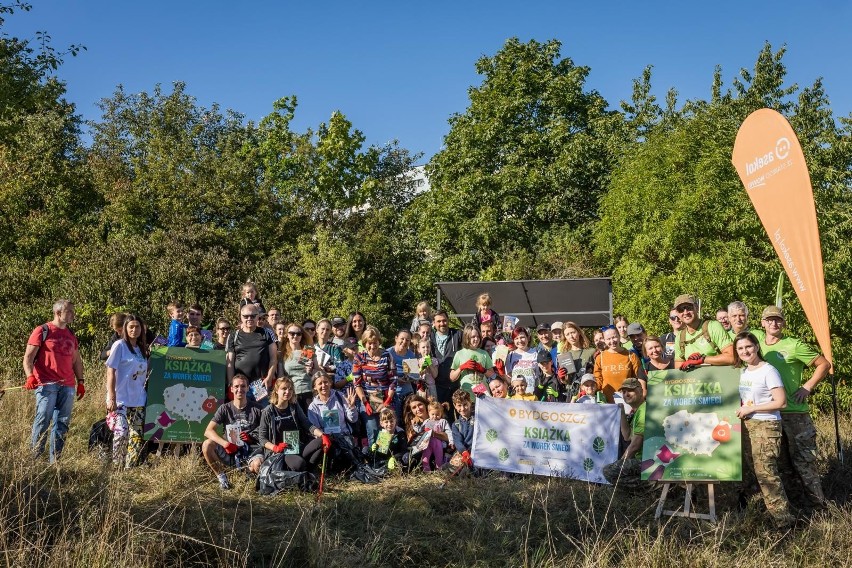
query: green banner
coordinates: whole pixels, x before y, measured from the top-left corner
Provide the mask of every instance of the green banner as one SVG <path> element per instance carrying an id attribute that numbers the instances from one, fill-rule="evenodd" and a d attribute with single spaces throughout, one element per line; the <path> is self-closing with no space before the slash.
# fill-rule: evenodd
<path id="1" fill-rule="evenodd" d="M 205 428 L 224 399 L 226 378 L 225 351 L 220 351 L 174 347 L 153 347 L 150 357 L 144 432 L 144 438 L 174 442 L 202 442 Z"/>
<path id="2" fill-rule="evenodd" d="M 642 480 L 671 481 L 740 481 L 742 476 L 741 423 L 735 414 L 740 405 L 739 388 L 740 370 L 732 367 L 702 366 L 687 372 L 677 370 L 657 371 L 649 374 L 642 470 Z"/>

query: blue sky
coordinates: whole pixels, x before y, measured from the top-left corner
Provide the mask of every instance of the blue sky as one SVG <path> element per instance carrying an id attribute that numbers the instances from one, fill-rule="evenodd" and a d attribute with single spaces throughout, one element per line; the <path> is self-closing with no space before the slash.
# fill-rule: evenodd
<path id="1" fill-rule="evenodd" d="M 275 98 L 295 94 L 299 100 L 295 127 L 301 130 L 326 121 L 334 110 L 341 110 L 367 137 L 368 144 L 382 144 L 395 138 L 410 151 L 424 153 L 423 163 L 440 148 L 450 115 L 467 107 L 467 89 L 480 83 L 473 64 L 481 56 L 494 54 L 508 38 L 563 41 L 562 55 L 592 68 L 586 88 L 598 90 L 613 106 L 630 95 L 633 81 L 649 63 L 654 66 L 653 87 L 660 100 L 672 85 L 680 92 L 680 99 L 708 97 L 714 65 L 721 64 L 727 86 L 741 67 L 751 68 L 763 44 L 787 45 L 786 65 L 789 79 L 805 86 L 822 76 L 836 117 L 852 112 L 852 36 L 846 28 L 852 17 L 852 7 L 846 2 L 594 2 L 311 2 L 189 2 L 150 0 L 144 2 L 31 0 L 34 10 L 8 17 L 4 32 L 31 39 L 37 29 L 49 32 L 56 47 L 82 42 L 88 50 L 68 60 L 58 73 L 68 84 L 68 97 L 86 120 L 100 117 L 95 103 L 122 84 L 128 92 L 150 91 L 157 83 L 187 82 L 187 91 L 206 107 L 215 102 L 258 120 L 270 111 Z"/>

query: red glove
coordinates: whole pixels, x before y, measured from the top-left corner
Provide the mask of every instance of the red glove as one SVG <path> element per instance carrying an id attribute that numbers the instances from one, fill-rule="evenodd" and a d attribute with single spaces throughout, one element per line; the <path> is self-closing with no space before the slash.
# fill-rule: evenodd
<path id="1" fill-rule="evenodd" d="M 274 446 L 272 450 L 273 453 L 281 453 L 285 451 L 289 446 L 286 442 L 282 442 L 275 445 Z"/>
<path id="2" fill-rule="evenodd" d="M 24 388 L 28 390 L 33 390 L 37 389 L 39 385 L 37 380 L 34 375 L 30 374 L 27 378 Z"/>
<path id="3" fill-rule="evenodd" d="M 364 402 L 365 411 L 367 415 L 368 416 L 372 416 L 374 412 L 368 400 Z"/>
<path id="4" fill-rule="evenodd" d="M 250 444 L 255 442 L 254 438 L 250 436 L 247 432 L 241 432 L 240 434 L 240 438 L 243 442 L 248 443 Z"/>
<path id="5" fill-rule="evenodd" d="M 235 454 L 238 450 L 239 449 L 237 445 L 229 442 L 224 448 L 225 452 L 229 455 L 231 455 Z"/>
<path id="6" fill-rule="evenodd" d="M 78 381 L 76 390 L 77 398 L 78 401 L 82 399 L 85 394 L 85 386 L 83 382 L 79 382 Z"/>
<path id="7" fill-rule="evenodd" d="M 322 434 L 321 438 L 322 442 L 322 447 L 324 451 L 328 451 L 331 447 L 332 442 L 331 441 L 330 437 L 326 434 Z"/>
<path id="8" fill-rule="evenodd" d="M 472 364 L 471 370 L 475 372 L 475 373 L 484 374 L 486 370 L 483 365 L 475 361 L 472 361 L 473 365 Z"/>
<path id="9" fill-rule="evenodd" d="M 389 391 L 389 392 L 386 398 L 384 399 L 383 404 L 386 407 L 390 407 L 392 404 L 394 396 L 394 393 Z"/>
<path id="10" fill-rule="evenodd" d="M 468 467 L 472 467 L 473 463 L 470 457 L 470 453 L 468 451 L 464 451 L 461 456 L 463 461 Z"/>
<path id="11" fill-rule="evenodd" d="M 504 361 L 498 359 L 495 364 L 494 366 L 497 371 L 500 375 L 506 375 L 505 365 Z"/>
<path id="12" fill-rule="evenodd" d="M 697 353 L 693 353 L 695 354 L 690 355 L 688 359 L 681 364 L 680 370 L 687 371 L 696 366 L 702 365 L 705 361 L 705 357 Z"/>
<path id="13" fill-rule="evenodd" d="M 562 367 L 558 369 L 557 375 L 560 380 L 562 380 L 566 379 L 568 372 L 566 371 L 568 370 L 563 367 Z"/>
<path id="14" fill-rule="evenodd" d="M 467 360 L 459 366 L 459 370 L 474 370 L 474 366 L 476 362 L 472 360 Z"/>

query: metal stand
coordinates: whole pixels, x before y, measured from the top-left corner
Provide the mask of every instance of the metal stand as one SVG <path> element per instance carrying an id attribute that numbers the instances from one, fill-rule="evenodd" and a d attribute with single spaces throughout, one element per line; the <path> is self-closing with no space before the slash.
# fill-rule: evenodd
<path id="1" fill-rule="evenodd" d="M 656 509 L 655 520 L 659 520 L 662 515 L 684 517 L 708 520 L 712 522 L 717 522 L 715 506 L 714 484 L 709 482 L 701 482 L 699 483 L 685 483 L 685 493 L 683 510 L 664 510 L 665 505 L 671 483 L 665 483 Z M 693 490 L 696 485 L 706 485 L 708 494 L 708 513 L 697 513 L 692 511 L 692 494 Z"/>

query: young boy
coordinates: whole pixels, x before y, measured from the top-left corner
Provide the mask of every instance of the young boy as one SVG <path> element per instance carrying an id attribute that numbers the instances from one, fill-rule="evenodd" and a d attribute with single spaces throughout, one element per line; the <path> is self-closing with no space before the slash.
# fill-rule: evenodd
<path id="1" fill-rule="evenodd" d="M 173 301 L 168 304 L 167 309 L 171 320 L 167 340 L 167 346 L 171 347 L 175 346 L 183 348 L 186 344 L 184 339 L 187 324 L 183 322 L 184 316 L 184 307 L 182 303 L 178 301 Z"/>
<path id="2" fill-rule="evenodd" d="M 461 389 L 453 393 L 452 399 L 457 417 L 451 428 L 452 432 L 452 438 L 457 452 L 471 451 L 473 439 L 475 418 L 472 413 L 473 408 L 471 398 L 469 393 Z"/>
<path id="3" fill-rule="evenodd" d="M 517 375 L 512 381 L 511 383 L 513 394 L 509 399 L 516 400 L 535 401 L 535 394 L 526 392 L 528 384 L 525 378 L 521 375 Z"/>
<path id="4" fill-rule="evenodd" d="M 396 416 L 394 410 L 390 408 L 384 408 L 380 413 L 379 420 L 381 429 L 377 437 L 377 441 L 371 446 L 372 454 L 372 460 L 374 465 L 387 465 L 388 469 L 392 470 L 399 464 L 408 447 L 405 433 L 403 429 L 397 426 Z"/>
<path id="5" fill-rule="evenodd" d="M 537 367 L 534 374 L 535 378 L 535 384 L 533 392 L 534 400 L 549 402 L 565 402 L 565 389 L 557 377 L 554 370 L 552 351 L 544 349 L 538 352 L 537 357 Z"/>
<path id="6" fill-rule="evenodd" d="M 579 392 L 571 399 L 571 403 L 593 403 L 602 402 L 603 400 L 602 396 L 598 396 L 597 382 L 593 374 L 587 373 L 581 377 Z"/>

